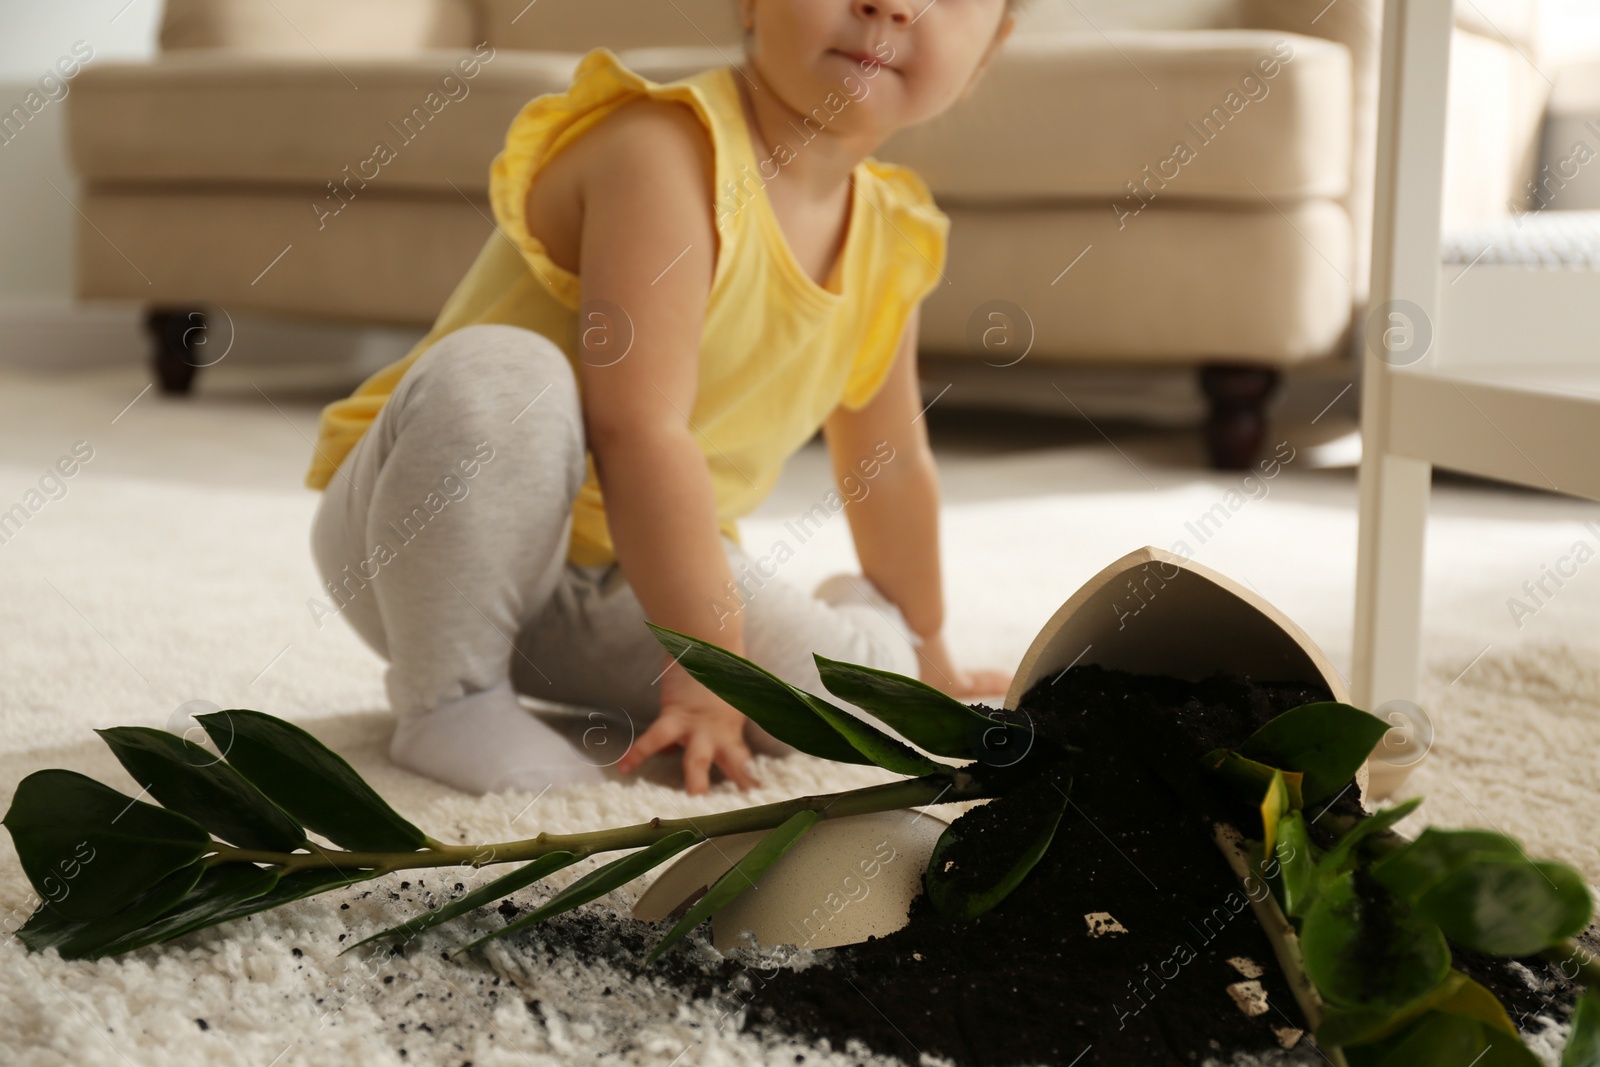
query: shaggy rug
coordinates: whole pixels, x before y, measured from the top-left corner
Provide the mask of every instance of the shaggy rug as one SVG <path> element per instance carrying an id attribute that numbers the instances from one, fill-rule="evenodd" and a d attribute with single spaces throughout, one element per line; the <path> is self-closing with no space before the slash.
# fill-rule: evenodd
<path id="1" fill-rule="evenodd" d="M 166 724 L 179 704 L 197 697 L 297 720 L 346 757 L 404 815 L 445 842 L 501 840 L 701 813 L 889 780 L 887 773 L 801 758 L 756 761 L 760 790 L 745 795 L 724 782 L 703 798 L 683 793 L 675 754 L 656 758 L 634 778 L 544 795 L 465 796 L 390 765 L 380 663 L 337 618 L 318 628 L 305 602 L 319 592 L 306 541 L 316 495 L 298 487 L 319 397 L 303 397 L 218 370 L 198 400 L 175 403 L 147 393 L 136 369 L 57 377 L 0 376 L 0 511 L 20 500 L 81 440 L 93 456 L 0 545 L 0 805 L 30 770 L 66 766 L 135 794 L 137 790 L 91 728 Z M 441 952 L 505 921 L 490 909 L 425 935 L 402 957 L 372 946 L 338 957 L 340 947 L 493 876 L 494 870 L 400 873 L 93 964 L 28 953 L 11 934 L 37 904 L 8 836 L 0 834 L 0 1062 L 30 1065 L 474 1064 L 478 1067 L 576 1062 L 854 1064 L 882 1058 L 757 1039 L 722 1017 L 716 1002 L 685 1003 L 662 984 L 621 979 L 614 944 L 551 953 L 542 934 L 496 941 L 485 952 L 446 962 Z M 1354 470 L 1317 465 L 1312 427 L 1283 431 L 1299 450 L 1272 480 L 1195 470 L 1192 434 L 956 417 L 934 422 L 946 500 L 945 567 L 952 646 L 968 661 L 1013 666 L 1048 615 L 1094 572 L 1136 546 L 1187 543 L 1196 559 L 1253 586 L 1302 626 L 1348 672 L 1356 527 Z M 1437 729 L 1435 749 L 1403 791 L 1429 798 L 1403 829 L 1430 824 L 1495 826 L 1600 883 L 1600 837 L 1593 831 L 1600 745 L 1600 563 L 1589 562 L 1600 542 L 1596 505 L 1453 478 L 1436 484 L 1428 546 L 1424 705 Z M 763 548 L 828 489 L 826 457 L 815 445 L 798 456 L 744 539 Z M 846 522 L 836 517 L 784 566 L 782 579 L 809 586 L 852 563 Z M 582 874 L 592 860 L 514 897 L 525 907 Z M 635 883 L 596 905 L 625 914 L 642 885 Z M 1524 588 L 1552 570 L 1569 575 L 1534 598 Z M 1193 532 L 1219 501 L 1228 501 L 1226 522 Z M 710 951 L 700 936 L 678 951 Z"/>

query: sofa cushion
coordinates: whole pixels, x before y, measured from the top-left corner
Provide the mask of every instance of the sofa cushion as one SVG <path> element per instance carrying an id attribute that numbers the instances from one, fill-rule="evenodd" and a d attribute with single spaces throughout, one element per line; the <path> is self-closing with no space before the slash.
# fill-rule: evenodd
<path id="1" fill-rule="evenodd" d="M 1277 212 L 1231 207 L 1158 205 L 1122 231 L 1107 213 L 1090 207 L 953 209 L 948 279 L 927 298 L 921 325 L 922 351 L 1001 362 L 1014 356 L 983 349 L 985 328 L 1008 319 L 1038 338 L 1024 357 L 1029 366 L 1063 360 L 1188 364 L 1220 355 L 1283 366 L 1332 352 L 1350 319 L 1348 218 L 1337 204 L 1312 200 Z M 156 189 L 124 186 L 86 190 L 76 234 L 78 297 L 177 304 L 212 303 L 234 312 L 261 311 L 342 321 L 428 325 L 493 232 L 486 204 L 451 193 L 397 195 L 377 189 L 320 233 L 293 190 L 211 186 Z"/>
<path id="2" fill-rule="evenodd" d="M 1027 0 L 1017 13 L 1013 38 L 1039 33 L 1051 33 L 1065 30 L 1092 33 L 1111 30 L 1156 29 L 1172 30 L 1214 28 L 1230 25 L 1237 9 L 1237 0 L 1067 0 Z M 1290 0 L 1273 0 L 1283 4 Z"/>
<path id="3" fill-rule="evenodd" d="M 83 215 L 74 233 L 76 294 L 83 299 L 120 299 L 181 306 L 212 303 L 233 314 L 252 311 L 361 323 L 384 323 L 427 327 L 494 230 L 486 201 L 465 199 L 446 189 L 443 194 L 396 194 L 375 189 L 322 232 L 305 208 L 305 198 L 288 189 L 177 185 L 165 188 L 123 186 L 85 189 L 79 200 Z"/>
<path id="4" fill-rule="evenodd" d="M 402 54 L 422 48 L 470 47 L 482 40 L 473 0 L 290 0 L 167 0 L 160 33 L 161 49 L 226 48 L 259 53 L 325 55 L 329 56 Z"/>
<path id="5" fill-rule="evenodd" d="M 164 55 L 149 63 L 92 64 L 79 75 L 68 103 L 68 145 L 78 172 L 92 182 L 206 182 L 305 185 L 307 201 L 337 207 L 335 196 L 364 191 L 363 180 L 379 188 L 461 189 L 480 193 L 486 188 L 488 168 L 514 115 L 530 97 L 566 89 L 579 56 L 568 53 L 520 53 L 483 46 L 477 52 L 427 51 L 403 58 L 341 60 L 336 67 L 318 57 L 262 57 L 201 50 Z"/>
<path id="6" fill-rule="evenodd" d="M 1348 52 L 1340 45 L 1290 34 L 1235 30 L 1113 35 L 1114 49 L 1095 36 L 1069 34 L 1010 43 L 973 96 L 931 123 L 894 135 L 876 155 L 917 168 L 940 198 L 993 201 L 1094 197 L 1129 212 L 1154 199 L 1277 199 L 1342 195 L 1349 177 L 1350 101 Z M 92 181 L 308 183 L 326 199 L 360 190 L 360 178 L 389 187 L 482 189 L 509 122 L 528 98 L 565 89 L 579 56 L 481 46 L 476 54 L 433 50 L 402 58 L 326 61 L 317 56 L 257 57 L 199 50 L 165 55 L 151 63 L 94 65 L 80 74 L 69 102 L 69 142 L 78 171 Z M 725 61 L 721 50 L 703 47 L 642 49 L 620 55 L 626 65 L 654 81 L 670 80 Z M 1192 159 L 1175 152 L 1181 142 L 1191 146 Z"/>
<path id="7" fill-rule="evenodd" d="M 486 39 L 497 47 L 521 49 L 585 52 L 602 44 L 616 52 L 639 47 L 686 46 L 716 46 L 726 48 L 739 43 L 744 36 L 736 15 L 736 0 L 498 0 L 479 0 Z"/>
<path id="8" fill-rule="evenodd" d="M 1288 365 L 1334 353 L 1351 318 L 1350 270 L 1352 235 L 1348 216 L 1338 202 L 1311 200 L 1273 210 L 1233 205 L 1158 203 L 1121 229 L 1111 214 L 1087 204 L 1081 208 L 1018 206 L 948 209 L 951 225 L 946 285 L 937 286 L 924 303 L 919 338 L 923 352 L 968 356 L 997 366 L 1021 357 L 1042 363 L 1058 360 L 1191 364 L 1208 358 Z M 1015 332 L 996 350 L 991 326 L 1008 326 Z"/>
<path id="9" fill-rule="evenodd" d="M 1344 46 L 1318 38 L 1258 29 L 1037 35 L 1008 42 L 974 92 L 940 116 L 891 136 L 876 155 L 916 168 L 940 197 L 986 201 L 1070 197 L 1105 198 L 1133 211 L 1143 201 L 1165 198 L 1249 200 L 1341 196 L 1348 187 L 1351 134 L 1350 55 Z"/>

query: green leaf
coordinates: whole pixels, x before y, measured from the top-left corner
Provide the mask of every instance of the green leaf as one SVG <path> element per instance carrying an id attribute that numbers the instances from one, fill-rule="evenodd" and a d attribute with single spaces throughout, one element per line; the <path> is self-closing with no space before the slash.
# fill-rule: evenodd
<path id="1" fill-rule="evenodd" d="M 273 716 L 252 710 L 234 709 L 199 715 L 198 720 L 228 761 L 274 802 L 304 825 L 345 848 L 357 851 L 414 851 L 428 845 L 428 836 L 397 813 L 339 756 L 302 728 Z"/>
<path id="2" fill-rule="evenodd" d="M 1513 1037 L 1517 1036 L 1516 1028 L 1493 993 L 1460 971 L 1451 970 L 1443 981 L 1422 996 L 1397 1009 L 1351 1008 L 1331 1007 L 1316 1032 L 1317 1044 L 1324 1046 L 1351 1046 L 1381 1041 L 1396 1033 L 1429 1011 L 1440 1011 L 1472 1018 Z"/>
<path id="3" fill-rule="evenodd" d="M 982 741 L 990 731 L 1003 728 L 1005 745 L 1031 742 L 1031 730 L 988 716 L 917 679 L 861 665 L 842 662 L 814 654 L 822 682 L 831 693 L 867 711 L 925 751 L 951 758 L 981 759 L 979 752 L 986 749 Z"/>
<path id="4" fill-rule="evenodd" d="M 73 924 L 68 928 L 51 930 L 47 936 L 57 941 L 70 940 L 88 946 L 82 954 L 83 958 L 102 958 L 170 939 L 207 922 L 208 917 L 238 900 L 260 895 L 270 889 L 278 878 L 273 870 L 246 863 L 224 863 L 205 868 L 199 879 L 182 897 L 156 916 L 133 929 L 108 937 L 98 936 L 100 920 Z"/>
<path id="5" fill-rule="evenodd" d="M 1286 781 L 1282 771 L 1274 769 L 1268 783 L 1266 792 L 1260 803 L 1260 812 L 1263 828 L 1263 855 L 1272 854 L 1276 846 L 1278 827 L 1281 820 L 1289 811 L 1289 793 Z"/>
<path id="6" fill-rule="evenodd" d="M 1302 811 L 1288 812 L 1280 823 L 1278 856 L 1281 873 L 1281 884 L 1284 895 L 1284 910 L 1287 915 L 1297 918 L 1304 916 L 1321 888 L 1318 865 Z M 1285 849 L 1289 855 L 1283 856 Z"/>
<path id="7" fill-rule="evenodd" d="M 937 911 L 947 919 L 964 922 L 993 908 L 1015 889 L 1048 849 L 1068 801 L 1066 793 L 1049 777 L 1041 777 L 963 814 L 946 828 L 936 843 L 924 873 L 924 888 Z M 960 842 L 980 836 L 991 837 L 989 862 L 982 870 L 965 869 L 949 855 Z M 1021 830 L 1001 833 L 999 828 L 1008 822 L 1021 823 Z"/>
<path id="8" fill-rule="evenodd" d="M 1515 839 L 1496 832 L 1475 829 L 1445 830 L 1429 827 L 1410 844 L 1374 863 L 1371 869 L 1372 876 L 1398 895 L 1416 898 L 1461 866 L 1480 857 L 1525 857 L 1522 847 Z"/>
<path id="9" fill-rule="evenodd" d="M 110 947 L 120 951 L 173 938 L 194 929 L 224 921 L 223 916 L 241 905 L 258 899 L 274 889 L 281 879 L 276 868 L 260 867 L 249 863 L 232 862 L 217 864 L 207 869 L 193 892 L 178 906 L 166 912 L 156 921 L 124 939 L 128 944 L 115 943 Z"/>
<path id="10" fill-rule="evenodd" d="M 270 910 L 316 893 L 379 877 L 379 870 L 303 870 L 278 877 L 278 869 L 239 862 L 207 866 L 196 884 L 164 912 L 117 936 L 108 936 L 111 924 L 123 917 L 119 913 L 106 919 L 66 925 L 29 921 L 39 940 L 50 939 L 51 944 L 68 942 L 78 948 L 77 957 L 97 960 L 173 939 L 213 925 Z"/>
<path id="11" fill-rule="evenodd" d="M 149 925 L 103 947 L 100 955 L 112 955 L 176 938 L 185 934 L 281 906 L 314 894 L 379 877 L 385 872 L 374 870 L 342 870 L 326 868 L 301 870 L 280 877 L 274 868 L 265 868 L 241 862 L 219 864 L 207 870 L 196 890 L 179 906 Z"/>
<path id="12" fill-rule="evenodd" d="M 1302 790 L 1305 804 L 1313 804 L 1338 794 L 1347 784 L 1390 727 L 1385 721 L 1345 703 L 1316 702 L 1291 709 L 1274 717 L 1236 749 L 1239 755 L 1273 767 L 1305 774 Z"/>
<path id="13" fill-rule="evenodd" d="M 1435 1010 L 1424 1014 L 1403 1031 L 1380 1043 L 1344 1049 L 1350 1067 L 1505 1067 L 1540 1067 L 1541 1061 L 1516 1038 L 1478 1020 L 1462 1015 Z"/>
<path id="14" fill-rule="evenodd" d="M 1304 808 L 1303 787 L 1303 773 L 1296 771 L 1284 771 L 1247 758 L 1225 748 L 1216 748 L 1202 758 L 1202 765 L 1233 791 L 1241 800 L 1253 805 L 1259 802 L 1270 786 L 1274 772 L 1282 774 L 1288 790 L 1289 810 L 1300 810 Z"/>
<path id="15" fill-rule="evenodd" d="M 241 848 L 291 853 L 305 844 L 306 834 L 299 824 L 246 780 L 239 772 L 200 746 L 166 731 L 145 727 L 115 727 L 96 730 L 128 772 L 165 808 L 190 817 L 213 834 Z"/>
<path id="16" fill-rule="evenodd" d="M 1387 831 L 1417 809 L 1422 804 L 1422 798 L 1418 797 L 1382 810 L 1363 819 L 1345 833 L 1338 843 L 1328 851 L 1322 860 L 1322 864 L 1329 876 L 1342 872 L 1350 860 L 1356 847 L 1363 841 L 1377 834 Z"/>
<path id="17" fill-rule="evenodd" d="M 735 899 L 748 888 L 790 848 L 810 827 L 822 818 L 819 811 L 803 810 L 795 814 L 770 832 L 751 850 L 718 879 L 687 911 L 650 952 L 645 961 L 645 966 L 649 966 L 662 954 L 715 912 Z"/>
<path id="18" fill-rule="evenodd" d="M 1517 1028 L 1510 1018 L 1505 1008 L 1490 990 L 1463 974 L 1461 984 L 1436 1006 L 1437 1010 L 1476 1019 L 1489 1027 L 1515 1038 L 1519 1037 Z"/>
<path id="19" fill-rule="evenodd" d="M 750 661 L 711 643 L 647 622 L 659 641 L 689 673 L 713 692 L 753 720 L 775 738 L 805 753 L 837 762 L 877 765 L 910 776 L 950 771 L 948 767 L 930 759 L 826 701 L 790 685 Z"/>
<path id="20" fill-rule="evenodd" d="M 1332 880 L 1310 907 L 1299 934 L 1306 972 L 1326 1002 L 1337 1005 L 1397 1008 L 1420 997 L 1438 985 L 1450 971 L 1451 954 L 1441 929 L 1375 883 L 1368 884 L 1363 894 L 1356 891 L 1356 872 L 1347 872 Z"/>
<path id="21" fill-rule="evenodd" d="M 62 919 L 82 921 L 109 915 L 128 905 L 173 872 L 204 856 L 213 847 L 209 835 L 190 818 L 127 796 L 77 772 L 47 768 L 27 775 L 19 784 L 3 822 L 11 833 L 22 866 L 35 890 Z"/>
<path id="22" fill-rule="evenodd" d="M 1452 970 L 1433 988 L 1399 1008 L 1327 1005 L 1322 1023 L 1315 1032 L 1317 1044 L 1323 1047 L 1369 1044 L 1388 1038 L 1437 1005 L 1453 997 L 1469 979 L 1460 971 Z"/>
<path id="23" fill-rule="evenodd" d="M 1570 1021 L 1570 1029 L 1560 1067 L 1600 1067 L 1600 988 L 1590 987 L 1577 1003 Z"/>
<path id="24" fill-rule="evenodd" d="M 380 877 L 389 872 L 383 870 L 359 869 L 316 868 L 296 871 L 279 877 L 263 894 L 234 901 L 209 920 L 187 928 L 185 932 L 267 910 L 316 894 Z"/>
<path id="25" fill-rule="evenodd" d="M 933 774 L 949 774 L 952 768 L 929 758 L 851 714 L 809 694 L 805 694 L 807 702 L 812 705 L 817 715 L 831 726 L 859 752 L 877 766 L 911 777 Z"/>
<path id="26" fill-rule="evenodd" d="M 1543 1061 L 1528 1049 L 1518 1036 L 1510 1035 L 1480 1022 L 1481 1035 L 1485 1042 L 1486 1053 L 1475 1067 L 1544 1067 Z"/>
<path id="27" fill-rule="evenodd" d="M 452 952 L 452 956 L 459 955 L 487 942 L 507 935 L 590 902 L 609 893 L 706 837 L 693 829 L 685 829 L 666 836 L 646 847 L 603 865 L 581 878 L 531 913 Z"/>
<path id="28" fill-rule="evenodd" d="M 41 906 L 17 932 L 18 936 L 31 951 L 38 952 L 55 947 L 63 959 L 97 958 L 99 948 L 146 925 L 184 899 L 203 875 L 203 864 L 197 861 L 170 874 L 123 909 L 106 916 L 84 921 L 68 921 L 46 906 Z"/>
<path id="29" fill-rule="evenodd" d="M 493 880 L 459 898 L 401 924 L 364 938 L 341 951 L 340 955 L 375 940 L 400 934 L 414 935 L 516 892 L 573 863 L 582 857 L 571 852 L 557 851 L 534 859 L 503 876 Z"/>
<path id="30" fill-rule="evenodd" d="M 1418 898 L 1418 910 L 1438 925 L 1449 938 L 1467 947 L 1493 955 L 1522 956 L 1534 954 L 1582 931 L 1589 922 L 1594 908 L 1587 887 L 1576 871 L 1566 865 L 1508 856 L 1478 856 L 1459 866 Z"/>

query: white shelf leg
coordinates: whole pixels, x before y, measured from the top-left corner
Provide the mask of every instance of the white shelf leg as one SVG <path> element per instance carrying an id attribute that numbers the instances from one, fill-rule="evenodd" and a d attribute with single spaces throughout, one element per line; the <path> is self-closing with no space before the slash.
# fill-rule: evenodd
<path id="1" fill-rule="evenodd" d="M 1395 353 L 1373 344 L 1373 332 L 1362 328 L 1362 459 L 1359 484 L 1359 539 L 1351 700 L 1371 711 L 1392 699 L 1416 699 L 1420 665 L 1424 551 L 1431 467 L 1426 460 L 1390 453 L 1390 426 L 1407 413 L 1393 410 L 1391 380 L 1396 365 L 1433 360 L 1439 302 L 1439 258 L 1447 94 L 1453 7 L 1451 0 L 1391 0 L 1385 5 L 1379 108 L 1371 295 L 1367 319 L 1410 326 L 1419 346 L 1426 330 L 1426 348 Z M 1371 790 L 1380 797 L 1399 785 L 1406 773 L 1374 762 Z"/>
<path id="2" fill-rule="evenodd" d="M 1428 462 L 1393 455 L 1368 457 L 1364 453 L 1360 475 L 1360 512 L 1352 701 L 1365 710 L 1375 711 L 1383 702 L 1394 699 L 1415 700 L 1419 685 L 1425 537 L 1432 467 Z"/>

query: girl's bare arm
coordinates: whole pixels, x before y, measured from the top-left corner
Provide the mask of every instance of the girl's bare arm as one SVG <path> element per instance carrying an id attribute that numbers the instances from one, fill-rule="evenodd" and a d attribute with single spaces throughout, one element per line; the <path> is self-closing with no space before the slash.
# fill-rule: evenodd
<path id="1" fill-rule="evenodd" d="M 940 565 L 938 476 L 928 439 L 916 369 L 919 308 L 909 318 L 888 376 L 871 401 L 857 412 L 838 407 L 823 427 L 837 484 L 848 503 L 845 508 L 863 573 L 899 608 L 908 625 L 923 640 L 918 650 L 923 680 L 954 695 L 973 696 L 1004 692 L 1011 680 L 1004 672 L 962 670 L 955 665 L 943 638 L 944 606 Z"/>
<path id="2" fill-rule="evenodd" d="M 710 201 L 714 174 L 708 132 L 684 104 L 641 99 L 622 106 L 571 147 L 584 152 L 579 188 L 582 201 L 580 341 L 582 400 L 587 439 L 603 491 L 609 530 L 620 566 L 651 621 L 743 652 L 742 623 L 737 615 L 718 621 L 711 605 L 723 597 L 730 572 L 718 527 L 712 479 L 688 418 L 695 401 L 701 333 L 718 244 Z M 740 785 L 755 785 L 745 766 L 750 754 L 743 740 L 744 717 L 674 665 L 661 677 L 662 712 L 617 765 L 625 773 L 657 750 L 683 744 L 686 787 L 691 794 L 707 792 L 713 761 Z"/>

